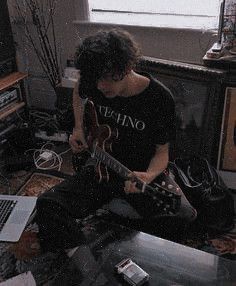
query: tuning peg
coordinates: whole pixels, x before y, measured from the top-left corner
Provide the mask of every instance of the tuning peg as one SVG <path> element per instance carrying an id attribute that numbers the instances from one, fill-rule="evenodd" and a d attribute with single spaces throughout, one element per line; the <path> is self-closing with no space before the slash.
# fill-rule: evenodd
<path id="1" fill-rule="evenodd" d="M 165 186 L 166 182 L 165 184 L 165 181 L 162 181 L 161 184 L 163 186 Z"/>
<path id="2" fill-rule="evenodd" d="M 168 184 L 168 189 L 172 189 L 174 186 L 172 184 Z"/>

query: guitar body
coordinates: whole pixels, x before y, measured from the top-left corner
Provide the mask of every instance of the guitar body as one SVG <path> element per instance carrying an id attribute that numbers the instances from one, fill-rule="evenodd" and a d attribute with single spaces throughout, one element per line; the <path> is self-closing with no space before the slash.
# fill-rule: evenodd
<path id="1" fill-rule="evenodd" d="M 90 150 L 86 150 L 81 152 L 77 154 L 74 154 L 72 159 L 73 167 L 77 173 L 82 165 L 83 167 L 90 156 L 91 157 L 90 151 L 92 152 L 91 148 L 96 148 L 98 147 L 104 151 L 109 153 L 112 152 L 112 143 L 118 136 L 118 129 L 113 130 L 107 125 L 99 125 L 97 116 L 95 108 L 93 102 L 88 100 L 85 106 L 83 123 L 84 129 L 85 138 Z M 98 160 L 95 168 L 97 179 L 99 183 L 103 181 L 109 181 L 109 173 L 107 169 L 107 166 L 103 164 Z"/>

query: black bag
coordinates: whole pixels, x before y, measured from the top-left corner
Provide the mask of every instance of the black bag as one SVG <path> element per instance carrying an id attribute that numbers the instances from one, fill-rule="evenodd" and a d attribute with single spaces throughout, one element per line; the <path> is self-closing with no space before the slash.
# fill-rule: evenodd
<path id="1" fill-rule="evenodd" d="M 197 210 L 198 214 L 196 222 L 200 224 L 205 229 L 218 232 L 223 232 L 231 230 L 234 226 L 234 201 L 231 193 L 214 167 L 210 165 L 208 161 L 204 158 L 198 157 L 193 157 L 189 158 L 178 158 L 173 162 L 170 163 L 170 167 L 175 176 L 175 180 L 179 185 L 187 198 L 192 205 Z"/>

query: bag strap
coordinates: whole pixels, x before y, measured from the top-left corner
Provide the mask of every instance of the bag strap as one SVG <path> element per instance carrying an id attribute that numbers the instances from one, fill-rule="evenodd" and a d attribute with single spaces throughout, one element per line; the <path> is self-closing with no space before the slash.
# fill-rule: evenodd
<path id="1" fill-rule="evenodd" d="M 187 170 L 186 170 L 188 178 L 195 184 L 203 184 L 205 188 L 208 188 L 214 186 L 217 182 L 218 184 L 218 176 L 216 176 L 213 172 L 213 168 L 205 158 L 197 157 L 193 157 L 187 160 L 188 163 L 187 166 Z M 196 178 L 193 177 L 191 170 L 192 169 L 194 168 L 193 164 L 196 163 L 197 161 L 197 168 L 201 170 L 202 175 L 199 183 L 196 179 Z"/>
<path id="2" fill-rule="evenodd" d="M 197 191 L 200 187 L 202 190 L 202 184 L 192 184 L 191 179 L 190 181 L 188 177 L 185 173 L 175 162 L 169 162 L 169 166 L 172 171 L 177 178 L 178 176 L 178 178 L 185 187 L 190 188 Z"/>

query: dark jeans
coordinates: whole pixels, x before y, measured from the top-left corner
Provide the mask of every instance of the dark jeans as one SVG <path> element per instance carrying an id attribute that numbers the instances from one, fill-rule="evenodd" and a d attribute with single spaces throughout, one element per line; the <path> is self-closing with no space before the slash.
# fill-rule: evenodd
<path id="1" fill-rule="evenodd" d="M 144 193 L 132 194 L 126 195 L 124 191 L 124 182 L 116 176 L 111 176 L 109 182 L 98 184 L 92 167 L 84 167 L 80 173 L 64 181 L 43 194 L 37 199 L 37 210 L 36 221 L 39 227 L 39 235 L 41 246 L 47 250 L 62 248 L 71 248 L 76 246 L 83 239 L 79 226 L 76 221 L 77 218 L 83 218 L 94 212 L 116 197 L 125 199 L 144 219 L 148 221 L 150 217 L 156 216 L 155 210 L 154 201 Z M 177 217 L 183 220 L 188 221 L 194 220 L 196 216 L 196 212 L 187 200 L 183 194 L 181 200 L 181 206 L 179 211 Z"/>

